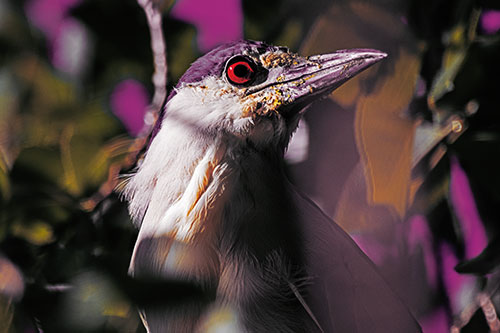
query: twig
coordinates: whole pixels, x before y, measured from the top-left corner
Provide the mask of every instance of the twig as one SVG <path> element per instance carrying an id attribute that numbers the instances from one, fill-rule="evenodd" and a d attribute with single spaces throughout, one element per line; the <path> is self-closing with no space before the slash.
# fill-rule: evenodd
<path id="1" fill-rule="evenodd" d="M 154 125 L 163 102 L 166 96 L 167 72 L 166 49 L 166 45 L 163 34 L 162 27 L 162 17 L 157 5 L 151 0 L 137 0 L 139 5 L 142 7 L 146 15 L 147 20 L 150 32 L 152 53 L 153 53 L 154 72 L 152 77 L 152 81 L 154 86 L 154 95 L 150 106 L 145 116 L 145 127 L 144 131 L 148 133 L 151 127 Z"/>
<path id="2" fill-rule="evenodd" d="M 474 302 L 463 310 L 455 321 L 455 322 L 450 329 L 450 333 L 459 333 L 461 329 L 465 327 L 469 323 L 476 311 L 480 308 L 483 312 L 491 333 L 500 333 L 500 322 L 493 304 L 491 298 L 495 293 L 498 288 L 494 288 L 493 292 L 488 293 L 484 292 L 480 292 L 477 296 Z"/>
<path id="3" fill-rule="evenodd" d="M 147 140 L 147 136 L 157 119 L 164 100 L 166 96 L 167 73 L 166 46 L 162 29 L 162 19 L 161 12 L 152 0 L 137 0 L 139 4 L 145 12 L 149 28 L 151 40 L 151 47 L 153 55 L 154 72 L 152 77 L 152 81 L 154 86 L 154 93 L 152 101 L 147 110 L 144 119 L 144 127 L 138 137 L 133 140 L 129 147 L 127 156 L 121 161 L 112 165 L 109 169 L 107 181 L 102 184 L 97 192 L 87 199 L 81 202 L 81 207 L 87 211 L 91 211 L 95 208 L 97 204 L 110 194 L 120 183 L 119 175 L 122 169 L 132 166 L 137 161 L 137 155 L 141 150 Z"/>

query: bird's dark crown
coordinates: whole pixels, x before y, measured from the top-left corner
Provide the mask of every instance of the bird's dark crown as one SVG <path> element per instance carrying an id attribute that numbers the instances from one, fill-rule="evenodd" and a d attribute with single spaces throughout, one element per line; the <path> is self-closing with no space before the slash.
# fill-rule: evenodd
<path id="1" fill-rule="evenodd" d="M 247 54 L 261 55 L 267 52 L 280 50 L 286 52 L 288 51 L 288 48 L 272 46 L 260 41 L 240 40 L 241 41 L 232 42 L 221 45 L 196 60 L 192 64 L 182 77 L 178 81 L 177 87 L 186 84 L 198 82 L 207 76 L 220 76 L 224 68 L 227 61 L 234 56 L 238 55 Z"/>

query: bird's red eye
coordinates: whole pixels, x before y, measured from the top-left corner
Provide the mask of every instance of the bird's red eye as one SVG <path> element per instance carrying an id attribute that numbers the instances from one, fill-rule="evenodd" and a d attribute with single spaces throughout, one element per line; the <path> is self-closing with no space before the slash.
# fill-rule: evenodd
<path id="1" fill-rule="evenodd" d="M 227 77 L 231 83 L 236 84 L 244 84 L 253 79 L 254 71 L 252 67 L 247 61 L 243 60 L 239 60 L 229 65 L 227 69 Z"/>

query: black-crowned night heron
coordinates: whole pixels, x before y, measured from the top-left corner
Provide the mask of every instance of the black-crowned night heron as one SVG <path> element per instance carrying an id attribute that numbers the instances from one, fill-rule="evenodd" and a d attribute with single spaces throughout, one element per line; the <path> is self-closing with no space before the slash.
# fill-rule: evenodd
<path id="1" fill-rule="evenodd" d="M 271 46 L 261 42 L 241 41 L 220 46 L 194 62 L 171 93 L 153 134 L 153 138 L 142 162 L 125 187 L 131 215 L 140 228 L 130 267 L 131 274 L 136 277 L 190 281 L 206 292 L 207 297 L 171 306 L 147 305 L 141 310 L 144 323 L 150 332 L 385 332 L 416 332 L 420 329 L 412 316 L 379 275 L 372 263 L 348 236 L 313 203 L 298 193 L 286 178 L 284 170 L 284 152 L 306 106 L 316 99 L 326 95 L 354 75 L 384 58 L 387 54 L 374 50 L 355 49 L 303 58 L 282 47 Z"/>

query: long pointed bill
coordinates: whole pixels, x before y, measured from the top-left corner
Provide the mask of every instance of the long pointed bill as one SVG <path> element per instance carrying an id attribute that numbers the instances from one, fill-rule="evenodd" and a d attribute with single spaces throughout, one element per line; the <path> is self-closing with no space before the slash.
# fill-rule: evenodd
<path id="1" fill-rule="evenodd" d="M 254 87 L 249 93 L 254 93 L 266 89 L 278 90 L 285 95 L 285 100 L 284 107 L 280 108 L 280 112 L 287 112 L 291 109 L 296 110 L 309 104 L 313 99 L 323 95 L 326 95 L 363 70 L 385 58 L 387 54 L 377 50 L 367 49 L 352 49 L 348 50 L 341 50 L 334 53 L 311 56 L 306 58 L 298 57 L 288 66 L 270 69 L 267 80 L 260 85 Z M 287 105 L 292 106 L 287 108 Z"/>
<path id="2" fill-rule="evenodd" d="M 342 50 L 334 53 L 312 56 L 308 58 L 305 64 L 299 64 L 295 67 L 291 67 L 285 75 L 287 81 L 294 83 L 298 81 L 295 98 L 299 98 L 306 95 L 328 93 L 332 91 L 354 76 L 370 66 L 385 58 L 387 54 L 376 50 L 358 49 Z"/>

